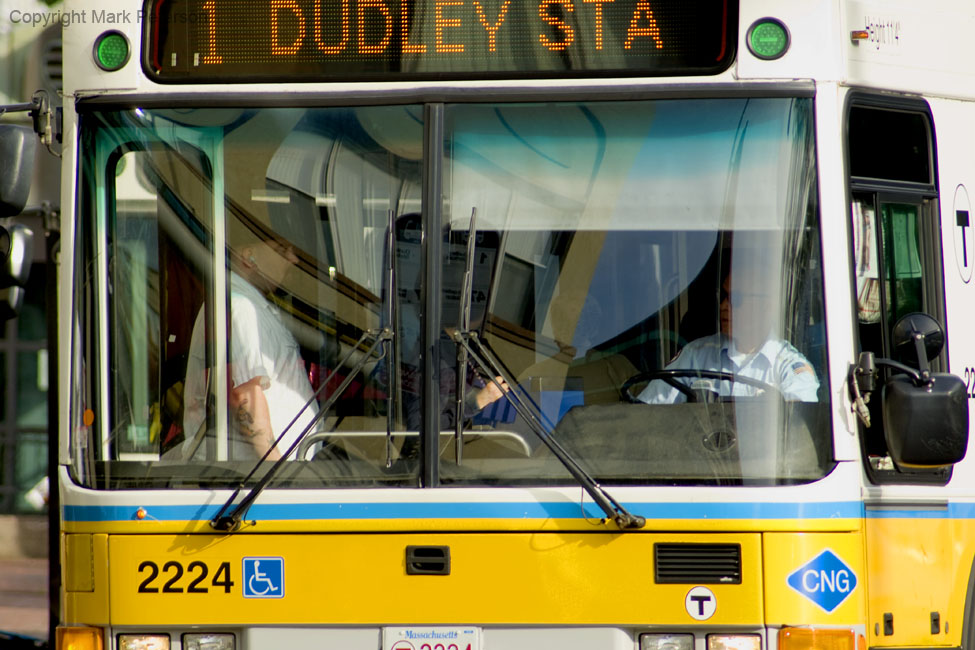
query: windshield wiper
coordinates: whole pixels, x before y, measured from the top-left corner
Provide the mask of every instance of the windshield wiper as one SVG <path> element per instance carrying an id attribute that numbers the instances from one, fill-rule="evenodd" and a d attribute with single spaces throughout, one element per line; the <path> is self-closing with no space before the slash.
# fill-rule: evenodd
<path id="1" fill-rule="evenodd" d="M 384 341 L 383 348 L 387 366 L 386 415 L 386 439 L 385 450 L 386 460 L 385 464 L 387 469 L 391 469 L 393 447 L 392 434 L 396 418 L 393 405 L 400 402 L 393 399 L 398 396 L 396 392 L 398 385 L 397 376 L 399 361 L 396 351 L 396 338 L 390 334 Z M 385 329 L 391 332 L 395 330 L 396 314 L 394 310 L 395 292 L 398 286 L 395 279 L 396 239 L 395 233 L 396 223 L 396 218 L 394 210 L 388 210 L 388 220 L 386 246 L 387 251 L 384 282 L 385 293 L 383 311 L 385 323 Z"/>
<path id="2" fill-rule="evenodd" d="M 644 517 L 631 514 L 588 474 L 585 470 L 561 445 L 546 429 L 538 419 L 545 416 L 536 404 L 520 392 L 520 388 L 512 376 L 497 359 L 488 346 L 481 341 L 476 332 L 467 331 L 463 332 L 456 328 L 448 328 L 447 333 L 457 344 L 464 347 L 472 360 L 478 365 L 482 372 L 489 373 L 492 381 L 502 393 L 506 395 L 515 410 L 602 510 L 610 520 L 614 521 L 622 529 L 637 529 L 645 527 L 646 521 Z M 495 377 L 501 377 L 510 389 L 506 392 Z"/>
<path id="3" fill-rule="evenodd" d="M 472 293 L 472 286 L 476 233 L 476 208 L 472 208 L 466 251 L 465 266 L 460 295 L 458 321 L 458 329 L 463 332 L 470 332 Z M 462 345 L 457 345 L 456 352 L 456 366 L 455 401 L 456 405 L 455 424 L 455 461 L 457 465 L 461 465 L 463 456 L 462 452 L 464 431 L 464 407 L 466 399 L 466 378 L 468 363 L 468 352 L 466 347 Z"/>
<path id="4" fill-rule="evenodd" d="M 447 328 L 446 332 L 457 345 L 457 363 L 455 436 L 456 462 L 460 464 L 462 456 L 460 449 L 463 441 L 463 407 L 468 357 L 472 359 L 489 378 L 539 438 L 543 442 L 603 511 L 609 519 L 615 521 L 618 527 L 625 530 L 643 528 L 646 523 L 645 518 L 630 513 L 590 476 L 585 470 L 558 442 L 540 422 L 539 417 L 545 417 L 541 410 L 530 397 L 520 392 L 514 378 L 492 352 L 470 328 L 474 250 L 474 242 L 476 238 L 475 209 L 472 210 L 467 249 L 466 265 L 461 296 L 460 316 L 458 328 Z M 501 377 L 509 389 L 505 391 L 496 377 Z"/>
<path id="5" fill-rule="evenodd" d="M 271 446 L 259 460 L 210 522 L 213 528 L 227 532 L 233 532 L 239 529 L 244 517 L 254 502 L 311 431 L 330 410 L 337 399 L 343 395 L 355 377 L 359 374 L 381 344 L 388 364 L 394 365 L 393 305 L 395 286 L 395 213 L 391 210 L 388 214 L 387 251 L 383 282 L 385 291 L 383 311 L 385 327 L 365 331 L 343 360 L 337 364 L 315 392 L 296 414 Z M 373 342 L 354 364 L 341 383 L 320 408 L 288 448 L 240 502 L 227 514 L 242 490 L 297 421 L 302 413 L 317 401 L 320 394 L 331 382 L 341 368 L 345 368 L 369 337 L 374 337 Z M 387 394 L 387 468 L 391 463 L 391 441 L 394 418 L 392 407 L 394 381 L 390 372 Z"/>
<path id="6" fill-rule="evenodd" d="M 227 501 L 210 522 L 211 526 L 219 531 L 234 532 L 239 528 L 244 517 L 257 498 L 308 434 L 329 411 L 337 399 L 342 396 L 347 388 L 369 360 L 379 346 L 393 337 L 392 330 L 388 327 L 378 330 L 370 330 L 364 333 L 338 366 L 332 370 L 313 395 L 296 414 L 289 424 L 241 482 Z M 370 335 L 375 338 L 368 349 L 354 364 L 341 383 L 320 408 L 288 448 L 240 502 L 226 515 L 243 489 L 282 439 L 297 421 L 299 417 L 319 396 L 341 369 L 345 367 Z"/>

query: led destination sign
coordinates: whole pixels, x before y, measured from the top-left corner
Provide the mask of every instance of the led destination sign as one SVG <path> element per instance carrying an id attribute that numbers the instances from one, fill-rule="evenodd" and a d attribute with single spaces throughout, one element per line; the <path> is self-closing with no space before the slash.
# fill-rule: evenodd
<path id="1" fill-rule="evenodd" d="M 148 75 L 161 82 L 338 81 L 353 80 L 498 78 L 714 74 L 727 68 L 733 59 L 737 35 L 737 0 L 148 0 L 146 7 L 144 66 Z"/>

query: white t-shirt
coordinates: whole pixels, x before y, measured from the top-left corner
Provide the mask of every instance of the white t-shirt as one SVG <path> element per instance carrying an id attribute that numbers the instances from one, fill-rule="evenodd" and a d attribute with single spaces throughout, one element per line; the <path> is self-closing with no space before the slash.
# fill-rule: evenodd
<path id="1" fill-rule="evenodd" d="M 733 339 L 719 333 L 691 341 L 665 369 L 677 369 L 722 371 L 757 380 L 777 388 L 786 400 L 816 402 L 819 382 L 814 369 L 800 352 L 788 342 L 779 340 L 769 340 L 756 351 L 747 354 L 736 349 Z M 689 386 L 697 382 L 709 382 L 721 396 L 755 396 L 761 389 L 745 383 L 717 379 L 688 377 L 675 379 Z M 662 380 L 653 380 L 637 397 L 642 401 L 654 404 L 685 402 L 686 396 Z"/>
<path id="2" fill-rule="evenodd" d="M 229 389 L 258 377 L 268 404 L 274 438 L 281 434 L 314 394 L 294 337 L 281 321 L 278 308 L 266 300 L 258 290 L 237 274 L 231 273 L 229 369 Z M 204 316 L 202 309 L 196 319 L 191 338 L 184 393 L 184 453 L 188 453 L 192 439 L 206 418 L 205 401 L 208 393 Z M 302 412 L 278 446 L 279 452 L 284 453 L 315 415 L 318 404 L 313 404 Z M 250 448 L 249 457 L 257 458 L 249 443 L 239 444 L 241 436 L 237 433 L 231 433 L 231 459 L 247 453 L 245 449 Z M 204 445 L 200 446 L 193 458 L 202 459 Z"/>

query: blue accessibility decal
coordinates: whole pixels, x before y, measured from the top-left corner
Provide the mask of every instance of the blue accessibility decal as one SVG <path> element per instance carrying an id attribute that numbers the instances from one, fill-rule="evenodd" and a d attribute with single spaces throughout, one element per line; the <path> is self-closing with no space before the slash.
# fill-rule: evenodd
<path id="1" fill-rule="evenodd" d="M 244 583 L 243 594 L 245 598 L 284 598 L 284 559 L 280 557 L 244 557 L 243 562 L 243 577 Z"/>
<path id="2" fill-rule="evenodd" d="M 826 550 L 788 576 L 787 581 L 791 587 L 814 602 L 829 614 L 850 596 L 857 584 L 857 577 L 853 570 L 830 550 Z"/>

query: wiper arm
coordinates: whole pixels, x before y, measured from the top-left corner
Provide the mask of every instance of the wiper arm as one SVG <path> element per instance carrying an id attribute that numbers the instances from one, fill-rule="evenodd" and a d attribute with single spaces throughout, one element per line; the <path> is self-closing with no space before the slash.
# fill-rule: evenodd
<path id="1" fill-rule="evenodd" d="M 591 477 L 546 429 L 535 414 L 544 417 L 537 405 L 519 392 L 518 385 L 488 347 L 479 338 L 476 332 L 462 331 L 457 328 L 449 328 L 447 332 L 455 342 L 465 348 L 471 359 L 485 372 L 489 374 L 493 383 L 505 394 L 516 411 L 602 510 L 610 520 L 614 521 L 620 529 L 629 530 L 644 528 L 646 521 L 644 517 L 631 514 Z M 510 389 L 505 392 L 495 377 L 501 377 Z"/>
<path id="2" fill-rule="evenodd" d="M 469 332 L 470 328 L 474 258 L 476 235 L 476 208 L 472 208 L 466 251 L 465 270 L 463 277 L 459 304 L 458 329 L 462 332 Z M 466 347 L 458 342 L 456 352 L 456 369 L 455 400 L 456 404 L 455 425 L 455 461 L 459 466 L 462 462 L 462 455 L 464 428 L 464 407 L 466 395 L 466 378 L 468 363 L 468 351 Z"/>
<path id="3" fill-rule="evenodd" d="M 244 517 L 254 502 L 308 434 L 329 411 L 337 399 L 342 396 L 352 381 L 359 373 L 380 345 L 392 339 L 393 334 L 389 326 L 378 330 L 369 330 L 364 333 L 342 361 L 332 370 L 313 395 L 297 413 L 275 442 L 255 465 L 214 517 L 209 524 L 215 529 L 227 532 L 234 532 L 239 528 Z M 366 352 L 361 355 L 342 382 L 319 409 L 311 420 L 282 455 L 240 502 L 226 515 L 243 489 L 282 439 L 296 422 L 301 414 L 318 398 L 320 393 L 329 385 L 340 369 L 344 368 L 365 341 L 370 335 L 376 338 Z"/>
<path id="4" fill-rule="evenodd" d="M 384 355 L 388 368 L 386 406 L 387 410 L 386 425 L 386 442 L 385 446 L 386 462 L 386 468 L 390 469 L 392 465 L 392 451 L 393 447 L 392 436 L 396 418 L 394 411 L 394 403 L 398 403 L 396 391 L 398 385 L 397 378 L 399 363 L 396 352 L 395 337 L 388 335 L 383 344 Z M 395 328 L 396 317 L 394 308 L 397 286 L 395 279 L 396 237 L 395 238 L 396 216 L 394 210 L 389 210 L 387 214 L 388 218 L 386 248 L 387 252 L 384 273 L 385 301 L 383 307 L 383 312 L 386 329 Z"/>

